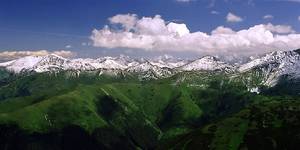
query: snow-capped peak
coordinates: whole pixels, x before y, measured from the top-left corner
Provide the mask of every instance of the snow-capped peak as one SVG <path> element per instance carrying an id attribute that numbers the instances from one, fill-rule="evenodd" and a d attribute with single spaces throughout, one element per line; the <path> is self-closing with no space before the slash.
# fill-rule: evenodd
<path id="1" fill-rule="evenodd" d="M 29 69 L 36 65 L 37 63 L 43 59 L 43 57 L 39 56 L 28 56 L 21 58 L 7 62 L 1 63 L 0 64 L 1 67 L 5 67 L 6 69 L 15 73 L 19 73 L 23 70 L 25 69 Z"/>
<path id="2" fill-rule="evenodd" d="M 139 62 L 135 60 L 125 56 L 115 57 L 104 57 L 96 59 L 89 59 L 91 58 L 84 59 L 80 58 L 74 59 L 67 59 L 60 56 L 53 54 L 49 54 L 51 55 L 41 56 L 28 56 L 11 61 L 3 63 L 0 63 L 0 67 L 4 67 L 13 72 L 18 73 L 25 71 L 44 72 L 64 70 L 74 70 L 81 71 L 101 69 L 117 69 L 124 70 L 132 66 L 138 65 L 140 63 Z"/>
<path id="3" fill-rule="evenodd" d="M 160 67 L 165 67 L 173 69 L 174 68 L 178 67 L 183 66 L 183 65 L 188 63 L 188 60 L 180 59 L 181 58 L 176 58 L 170 55 L 162 55 L 164 56 L 160 56 L 156 58 L 154 58 L 148 61 L 152 64 Z"/>
<path id="4" fill-rule="evenodd" d="M 224 72 L 232 71 L 234 67 L 226 63 L 219 60 L 215 57 L 211 56 L 206 56 L 199 59 L 193 61 L 179 68 L 180 70 L 187 71 L 197 71 L 201 70 L 208 71 L 226 71 Z"/>
<path id="5" fill-rule="evenodd" d="M 54 54 L 50 54 L 45 56 L 31 68 L 28 69 L 37 72 L 45 72 L 52 71 L 63 70 L 69 67 L 68 64 L 69 60 L 60 56 Z"/>
<path id="6" fill-rule="evenodd" d="M 300 77 L 300 54 L 295 51 L 276 51 L 268 54 L 260 58 L 255 59 L 245 64 L 240 66 L 238 70 L 241 72 L 246 72 L 254 70 L 254 69 L 259 71 L 262 72 L 265 79 L 263 84 L 269 86 L 275 86 L 279 78 L 283 75 L 288 75 L 292 77 L 296 78 Z"/>
<path id="7" fill-rule="evenodd" d="M 297 62 L 299 61 L 299 55 L 297 52 L 293 51 L 274 51 L 260 58 L 255 59 L 247 63 L 240 66 L 238 70 L 241 72 L 244 72 L 253 69 L 253 68 L 262 66 L 268 64 L 275 64 L 273 63 L 281 64 L 286 66 L 289 65 L 293 65 Z"/>
<path id="8" fill-rule="evenodd" d="M 96 59 L 85 58 L 67 59 L 57 55 L 53 54 L 45 56 L 28 56 L 0 64 L 0 67 L 4 67 L 8 70 L 16 73 L 25 72 L 56 72 L 66 70 L 76 71 L 76 73 L 80 73 L 81 71 L 106 70 L 109 72 L 114 72 L 125 71 L 129 73 L 138 73 L 144 76 L 154 78 L 170 76 L 177 72 L 188 71 L 215 71 L 229 73 L 236 73 L 236 67 L 224 62 L 213 56 L 207 56 L 191 61 L 184 60 L 175 58 L 168 55 L 154 59 L 133 59 L 127 56 L 122 55 L 118 57 L 103 57 Z M 278 51 L 267 54 L 263 57 L 252 60 L 249 62 L 240 66 L 237 70 L 242 73 L 258 68 L 264 73 L 266 78 L 265 81 L 269 85 L 278 79 L 279 76 L 287 74 L 293 76 L 300 77 L 300 56 L 299 51 Z"/>
<path id="9" fill-rule="evenodd" d="M 124 70 L 128 68 L 129 67 L 134 66 L 139 64 L 139 62 L 138 61 L 127 56 L 122 55 L 118 57 L 106 57 L 98 58 L 96 64 L 94 63 L 95 68 L 98 69 L 102 68 L 109 69 L 119 69 Z"/>
<path id="10" fill-rule="evenodd" d="M 129 67 L 126 71 L 133 73 L 138 73 L 140 77 L 141 78 L 156 79 L 160 77 L 168 77 L 172 75 L 172 72 L 170 68 L 162 67 L 157 66 L 152 64 L 148 61 L 146 61 L 144 62 L 139 64 L 135 66 Z"/>
<path id="11" fill-rule="evenodd" d="M 158 68 L 158 66 L 152 65 L 150 62 L 146 61 L 144 62 L 139 64 L 128 68 L 127 71 L 132 72 L 144 72 L 149 71 L 149 70 L 154 68 Z"/>

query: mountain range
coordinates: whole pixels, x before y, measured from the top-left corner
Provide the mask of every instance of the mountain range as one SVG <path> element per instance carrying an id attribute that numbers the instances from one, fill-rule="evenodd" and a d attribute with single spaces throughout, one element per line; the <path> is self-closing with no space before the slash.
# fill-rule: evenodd
<path id="1" fill-rule="evenodd" d="M 224 62 L 213 56 L 207 56 L 194 60 L 186 60 L 169 57 L 161 57 L 154 59 L 134 59 L 126 56 L 114 57 L 104 57 L 96 59 L 67 59 L 53 54 L 45 56 L 28 56 L 0 64 L 0 149 L 11 150 L 63 150 L 70 149 L 74 150 L 115 149 L 204 149 L 220 150 L 227 149 L 233 150 L 242 149 L 298 149 L 300 140 L 300 50 L 292 51 L 278 51 L 269 53 L 242 64 L 232 64 Z"/>
<path id="2" fill-rule="evenodd" d="M 104 57 L 96 59 L 92 59 L 88 58 L 84 59 L 80 58 L 74 59 L 67 59 L 57 55 L 53 54 L 45 56 L 28 56 L 7 62 L 0 63 L 0 67 L 3 67 L 12 73 L 22 74 L 30 72 L 41 73 L 46 72 L 53 73 L 63 71 L 70 71 L 74 72 L 79 76 L 81 72 L 100 71 L 99 75 L 105 72 L 115 76 L 121 72 L 132 74 L 138 74 L 141 80 L 150 79 L 157 79 L 170 77 L 181 72 L 204 71 L 216 71 L 234 75 L 243 74 L 254 72 L 264 77 L 261 80 L 261 85 L 274 86 L 282 76 L 288 76 L 291 78 L 296 78 L 300 77 L 300 57 L 299 50 L 295 50 L 293 51 L 277 51 L 269 53 L 245 63 L 237 65 L 224 62 L 213 56 L 207 56 L 194 60 L 189 60 L 177 59 L 170 56 L 159 57 L 155 59 L 134 59 L 127 56 L 113 57 Z"/>

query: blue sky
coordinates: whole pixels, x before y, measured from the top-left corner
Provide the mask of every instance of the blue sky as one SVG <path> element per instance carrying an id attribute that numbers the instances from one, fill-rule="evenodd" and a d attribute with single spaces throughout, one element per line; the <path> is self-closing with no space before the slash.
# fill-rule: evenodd
<path id="1" fill-rule="evenodd" d="M 184 23 L 191 33 L 199 31 L 209 34 L 218 27 L 221 26 L 237 31 L 261 24 L 283 25 L 291 27 L 295 34 L 300 32 L 300 21 L 298 18 L 300 15 L 300 1 L 296 0 L 212 0 L 196 0 L 181 2 L 174 0 L 25 0 L 1 0 L 0 5 L 0 51 L 31 51 L 44 49 L 49 51 L 62 50 L 62 49 L 76 52 L 78 56 L 87 57 L 102 55 L 118 55 L 125 52 L 134 55 L 151 55 L 154 53 L 169 53 L 169 50 L 161 49 L 153 51 L 139 47 L 137 51 L 135 46 L 116 46 L 112 48 L 102 44 L 95 46 L 90 38 L 92 34 L 93 29 L 101 30 L 106 25 L 110 25 L 108 18 L 112 17 L 118 14 L 136 14 L 140 20 L 143 17 L 153 17 L 158 14 L 167 23 L 171 22 Z M 230 12 L 241 19 L 240 21 L 228 21 L 227 17 Z M 270 15 L 268 19 L 262 18 L 266 15 Z M 179 53 L 183 51 L 173 51 L 173 53 Z M 211 14 L 214 10 L 215 14 Z M 91 43 L 86 45 L 85 43 Z"/>

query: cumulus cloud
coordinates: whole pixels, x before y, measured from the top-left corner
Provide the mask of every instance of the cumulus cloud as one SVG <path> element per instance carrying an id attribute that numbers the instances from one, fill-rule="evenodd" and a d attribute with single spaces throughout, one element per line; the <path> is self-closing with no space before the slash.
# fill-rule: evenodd
<path id="1" fill-rule="evenodd" d="M 269 14 L 264 16 L 263 15 L 263 19 L 273 19 L 274 17 L 275 16 Z"/>
<path id="2" fill-rule="evenodd" d="M 161 16 L 157 15 L 153 17 L 144 17 L 140 18 L 136 15 L 124 14 L 126 15 L 119 15 L 119 17 L 123 18 L 134 17 L 129 20 L 135 20 L 134 22 L 128 21 L 130 22 L 125 21 L 121 23 L 122 29 L 117 29 L 110 27 L 115 25 L 107 25 L 103 28 L 98 30 L 94 29 L 90 37 L 95 47 L 116 48 L 122 48 L 137 49 L 149 51 L 190 52 L 216 54 L 229 54 L 236 53 L 245 55 L 252 54 L 257 54 L 272 51 L 274 50 L 295 49 L 300 47 L 300 34 L 297 34 L 290 26 L 282 25 L 264 24 L 256 25 L 247 29 L 235 31 L 228 27 L 220 26 L 213 30 L 210 34 L 200 31 L 190 32 L 186 24 L 180 24 L 178 23 L 165 21 Z"/>
<path id="3" fill-rule="evenodd" d="M 229 22 L 235 23 L 236 22 L 242 22 L 243 20 L 241 17 L 230 12 L 229 12 L 226 17 L 226 21 Z"/>
<path id="4" fill-rule="evenodd" d="M 233 34 L 237 33 L 230 28 L 224 27 L 225 26 L 220 26 L 218 27 L 211 32 L 213 34 L 211 35 L 222 34 Z"/>
<path id="5" fill-rule="evenodd" d="M 137 15 L 135 14 L 129 14 L 125 15 L 117 15 L 110 18 L 109 19 L 110 23 L 113 24 L 121 24 L 124 29 L 128 30 L 132 28 L 133 28 L 133 27 L 135 24 L 137 20 Z"/>
<path id="6" fill-rule="evenodd" d="M 264 25 L 266 29 L 272 32 L 282 34 L 295 33 L 295 32 L 291 26 L 285 25 L 274 25 L 270 23 L 269 23 L 265 25 Z"/>
<path id="7" fill-rule="evenodd" d="M 55 51 L 51 52 L 46 50 L 39 50 L 35 51 L 6 51 L 0 52 L 0 60 L 3 61 L 7 61 L 11 60 L 16 59 L 27 56 L 43 56 L 51 54 L 55 54 L 66 58 L 75 56 L 75 53 L 71 52 L 72 51 L 67 51 L 63 50 Z"/>

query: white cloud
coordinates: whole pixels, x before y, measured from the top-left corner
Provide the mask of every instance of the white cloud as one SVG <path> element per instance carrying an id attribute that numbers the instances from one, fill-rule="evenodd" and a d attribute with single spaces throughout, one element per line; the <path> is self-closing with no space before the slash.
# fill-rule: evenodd
<path id="1" fill-rule="evenodd" d="M 275 16 L 269 14 L 264 16 L 263 15 L 263 19 L 273 19 L 274 17 Z"/>
<path id="2" fill-rule="evenodd" d="M 209 13 L 216 15 L 221 14 L 217 11 L 214 10 Z"/>
<path id="3" fill-rule="evenodd" d="M 126 25 L 122 25 L 124 29 L 115 29 L 107 25 L 103 28 L 98 30 L 94 29 L 90 37 L 95 47 L 116 48 L 124 48 L 137 49 L 149 51 L 187 52 L 206 53 L 214 54 L 216 53 L 229 54 L 236 53 L 244 55 L 251 54 L 257 54 L 275 50 L 284 50 L 300 48 L 300 34 L 296 34 L 294 30 L 290 26 L 282 25 L 264 24 L 256 25 L 247 29 L 237 31 L 221 26 L 218 27 L 209 34 L 201 31 L 191 32 L 185 24 L 180 24 L 163 20 L 159 15 L 152 17 L 145 17 L 139 18 L 135 16 L 135 21 L 129 29 Z M 127 17 L 128 14 L 123 16 Z"/>
<path id="4" fill-rule="evenodd" d="M 27 56 L 43 56 L 51 54 L 55 54 L 66 58 L 75 56 L 76 54 L 70 51 L 61 50 L 57 51 L 49 52 L 51 51 L 43 50 L 31 51 L 27 50 L 29 51 L 4 51 L 0 52 L 0 60 L 2 61 L 6 61 L 15 59 Z"/>
<path id="5" fill-rule="evenodd" d="M 69 49 L 73 47 L 71 45 L 67 45 L 66 44 L 65 48 Z"/>
<path id="6" fill-rule="evenodd" d="M 298 21 L 300 21 L 300 15 L 298 18 Z"/>
<path id="7" fill-rule="evenodd" d="M 264 25 L 266 29 L 271 31 L 272 32 L 282 34 L 296 33 L 295 32 L 291 26 L 285 25 L 274 25 L 270 23 L 267 23 L 269 24 Z"/>
<path id="8" fill-rule="evenodd" d="M 211 32 L 212 35 L 221 34 L 234 34 L 237 33 L 230 28 L 227 28 L 223 26 L 220 26 L 218 27 Z"/>
<path id="9" fill-rule="evenodd" d="M 229 22 L 241 22 L 244 20 L 242 18 L 230 12 L 229 12 L 226 17 L 226 21 Z"/>
<path id="10" fill-rule="evenodd" d="M 90 42 L 83 42 L 82 41 L 81 46 L 91 46 L 93 44 Z"/>
<path id="11" fill-rule="evenodd" d="M 110 18 L 109 19 L 110 23 L 113 24 L 121 24 L 124 28 L 128 30 L 128 29 L 132 28 L 137 20 L 137 15 L 135 14 L 129 14 L 125 15 L 117 15 Z"/>
<path id="12" fill-rule="evenodd" d="M 187 34 L 189 34 L 190 31 L 189 30 L 185 24 L 180 24 L 171 22 L 167 25 L 167 29 L 169 33 L 173 33 L 177 36 L 181 37 Z"/>

